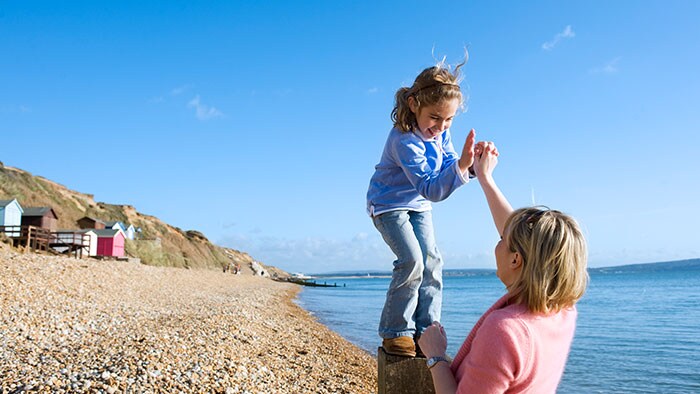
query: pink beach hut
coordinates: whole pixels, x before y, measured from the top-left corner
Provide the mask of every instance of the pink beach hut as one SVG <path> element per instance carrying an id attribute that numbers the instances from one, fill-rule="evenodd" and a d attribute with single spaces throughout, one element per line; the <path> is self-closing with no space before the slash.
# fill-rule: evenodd
<path id="1" fill-rule="evenodd" d="M 126 238 L 124 232 L 119 229 L 107 229 L 97 230 L 91 230 L 97 234 L 97 256 L 104 256 L 123 257 L 125 254 L 124 247 Z"/>

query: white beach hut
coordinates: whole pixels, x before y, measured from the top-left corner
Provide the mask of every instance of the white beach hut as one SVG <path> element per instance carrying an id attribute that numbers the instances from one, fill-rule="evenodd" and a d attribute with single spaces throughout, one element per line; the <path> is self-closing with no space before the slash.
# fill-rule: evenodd
<path id="1" fill-rule="evenodd" d="M 127 239 L 133 240 L 135 238 L 136 228 L 131 224 L 129 224 L 124 231 L 126 235 Z"/>
<path id="2" fill-rule="evenodd" d="M 89 247 L 84 247 L 82 253 L 83 255 L 92 256 L 96 256 L 97 254 L 98 236 L 96 232 L 92 229 L 85 229 L 78 231 L 80 232 L 88 236 L 89 236 Z"/>
<path id="3" fill-rule="evenodd" d="M 16 198 L 11 200 L 0 200 L 0 226 L 17 226 L 18 231 L 20 225 L 21 227 L 22 215 L 24 211 Z M 5 231 L 5 235 L 12 237 L 18 237 L 20 232 L 11 231 Z"/>
<path id="4" fill-rule="evenodd" d="M 137 230 L 134 226 L 130 224 L 126 224 L 118 221 L 106 221 L 105 224 L 105 229 L 118 229 L 122 231 L 127 239 L 133 240 L 137 231 Z"/>
<path id="5" fill-rule="evenodd" d="M 105 221 L 105 229 L 118 229 L 122 231 L 123 232 L 125 232 L 125 226 L 122 222 L 116 221 Z"/>

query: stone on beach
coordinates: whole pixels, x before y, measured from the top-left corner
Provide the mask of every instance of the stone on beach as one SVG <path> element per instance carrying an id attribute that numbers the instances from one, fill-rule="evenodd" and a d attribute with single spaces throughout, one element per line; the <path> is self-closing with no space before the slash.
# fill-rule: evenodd
<path id="1" fill-rule="evenodd" d="M 376 393 L 376 360 L 328 329 L 292 302 L 299 287 L 254 276 L 226 275 L 214 270 L 190 270 L 146 266 L 134 263 L 87 260 L 32 254 L 20 254 L 3 247 L 0 251 L 0 392 L 31 390 L 75 392 L 145 392 L 296 393 Z"/>

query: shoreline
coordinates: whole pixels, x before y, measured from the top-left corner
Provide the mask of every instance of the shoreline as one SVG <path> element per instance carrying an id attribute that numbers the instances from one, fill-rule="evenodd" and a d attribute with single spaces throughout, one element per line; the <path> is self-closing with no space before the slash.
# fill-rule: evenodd
<path id="1" fill-rule="evenodd" d="M 367 352 L 352 344 L 322 324 L 310 313 L 294 302 L 300 287 L 254 276 L 225 274 L 218 271 L 155 267 L 133 263 L 77 259 L 36 254 L 20 254 L 3 246 L 0 253 L 0 393 L 20 390 L 87 392 L 98 390 L 109 392 L 180 392 L 203 391 L 229 393 L 256 392 L 323 393 L 376 393 L 376 360 Z"/>

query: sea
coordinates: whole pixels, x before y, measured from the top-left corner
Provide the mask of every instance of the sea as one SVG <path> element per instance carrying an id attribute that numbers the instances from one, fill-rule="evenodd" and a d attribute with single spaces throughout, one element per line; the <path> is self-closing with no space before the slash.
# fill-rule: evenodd
<path id="1" fill-rule="evenodd" d="M 577 306 L 579 312 L 576 332 L 564 374 L 557 393 L 700 393 L 700 260 L 686 260 L 684 264 L 646 264 L 589 270 L 590 282 L 586 293 Z M 318 278 L 316 282 L 339 285 L 336 287 L 304 287 L 297 300 L 298 304 L 316 316 L 319 321 L 359 347 L 375 356 L 380 342 L 377 332 L 379 318 L 390 280 L 389 275 L 358 274 L 354 275 Z M 445 270 L 442 321 L 448 336 L 448 354 L 453 357 L 477 320 L 506 290 L 492 270 Z"/>

